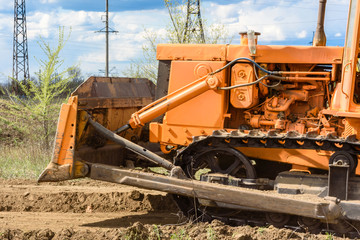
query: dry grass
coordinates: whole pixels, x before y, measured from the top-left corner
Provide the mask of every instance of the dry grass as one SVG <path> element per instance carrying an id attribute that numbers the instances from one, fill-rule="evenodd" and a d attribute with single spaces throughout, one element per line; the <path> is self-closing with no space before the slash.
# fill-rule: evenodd
<path id="1" fill-rule="evenodd" d="M 38 145 L 26 146 L 24 143 L 23 146 L 10 147 L 8 146 L 0 146 L 0 178 L 10 179 L 11 178 L 32 179 L 36 179 L 45 168 L 50 161 L 51 157 L 51 150 L 44 150 Z"/>
<path id="2" fill-rule="evenodd" d="M 52 149 L 46 149 L 41 133 L 40 124 L 25 115 L 20 107 L 18 110 L 11 108 L 11 102 L 8 100 L 0 98 L 0 178 L 13 178 L 36 179 L 45 168 L 50 161 Z M 54 117 L 53 131 L 55 132 L 56 124 L 56 117 Z M 53 133 L 50 137 L 49 142 L 53 140 Z M 57 116 L 57 112 L 53 114 Z"/>

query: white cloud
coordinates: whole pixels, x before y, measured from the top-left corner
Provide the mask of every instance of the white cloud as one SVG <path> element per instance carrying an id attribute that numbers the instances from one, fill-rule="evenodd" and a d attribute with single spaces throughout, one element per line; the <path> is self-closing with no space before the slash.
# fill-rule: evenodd
<path id="1" fill-rule="evenodd" d="M 1 51 L 0 66 L 1 66 L 0 71 L 0 84 L 1 82 L 5 82 L 9 79 L 7 78 L 12 75 L 12 45 L 9 46 L 9 44 L 5 37 L 4 39 L 0 33 L 0 47 Z"/>
<path id="2" fill-rule="evenodd" d="M 55 16 L 51 13 L 49 13 L 35 12 L 35 13 L 28 16 L 27 19 L 27 26 L 28 40 L 32 40 L 36 39 L 40 36 L 47 38 L 49 37 L 50 33 L 54 31 L 54 25 L 53 27 L 54 20 L 53 16 Z"/>
<path id="3" fill-rule="evenodd" d="M 6 0 L 0 0 L 0 10 L 5 10 L 14 9 L 14 1 Z"/>
<path id="4" fill-rule="evenodd" d="M 261 35 L 259 39 L 260 43 L 266 44 L 273 41 L 293 41 L 302 39 L 311 41 L 311 32 L 315 31 L 316 27 L 318 8 L 318 1 L 302 1 L 298 0 L 290 1 L 259 1 L 245 0 L 238 3 L 225 5 L 222 3 L 208 2 L 204 2 L 203 6 L 203 16 L 215 23 L 223 23 L 232 35 L 238 37 L 238 32 L 253 29 L 261 33 Z M 328 4 L 326 8 L 325 27 L 327 35 L 332 36 L 339 32 L 344 32 L 346 27 L 346 23 L 348 4 L 348 0 L 327 0 Z"/>
<path id="5" fill-rule="evenodd" d="M 204 0 L 202 6 L 202 16 L 209 23 L 224 24 L 229 33 L 237 39 L 240 31 L 251 29 L 261 32 L 259 44 L 271 44 L 275 41 L 283 41 L 287 43 L 293 41 L 303 41 L 307 43 L 316 27 L 317 17 L 318 1 L 302 1 L 298 0 L 288 1 L 264 1 L 244 0 L 234 4 L 226 4 L 222 1 L 213 2 Z M 91 12 L 67 10 L 62 9 L 59 4 L 59 8 L 54 8 L 50 11 L 35 11 L 27 13 L 27 19 L 30 67 L 36 67 L 33 55 L 40 59 L 42 54 L 36 42 L 41 34 L 47 42 L 53 43 L 57 38 L 59 26 L 72 27 L 71 36 L 64 49 L 62 55 L 65 59 L 65 66 L 73 65 L 80 62 L 83 73 L 92 72 L 98 73 L 98 69 L 104 68 L 105 50 L 105 34 L 94 32 L 104 28 L 104 24 L 101 18 L 105 12 Z M 114 12 L 110 13 L 110 27 L 120 32 L 116 34 L 111 34 L 110 41 L 110 53 L 111 67 L 116 66 L 119 72 L 130 59 L 142 57 L 142 47 L 146 42 L 144 38 L 145 34 L 144 29 L 150 29 L 156 36 L 161 37 L 166 35 L 166 27 L 169 21 L 167 9 Z M 0 10 L 7 10 L 0 13 L 0 49 L 4 49 L 0 64 L 0 71 L 8 75 L 11 70 L 12 58 L 12 45 L 13 23 L 13 1 L 5 0 L 0 0 Z M 348 0 L 328 0 L 325 30 L 329 40 L 342 38 L 345 34 Z M 61 2 L 57 0 L 39 0 L 40 3 L 50 3 Z M 233 44 L 239 44 L 238 40 L 234 40 Z M 33 72 L 38 69 L 29 69 Z"/>
<path id="6" fill-rule="evenodd" d="M 153 32 L 158 36 L 164 36 L 164 18 L 166 18 L 166 10 L 147 10 L 149 11 L 126 12 L 112 13 L 110 17 L 110 27 L 119 32 L 116 34 L 110 34 L 110 67 L 116 67 L 120 74 L 122 70 L 131 60 L 142 56 L 142 47 L 145 42 L 145 28 Z M 80 47 L 87 48 L 87 50 L 82 52 L 77 58 L 77 61 L 81 63 L 82 68 L 84 72 L 98 72 L 98 70 L 104 68 L 105 54 L 105 33 L 96 33 L 89 31 L 85 33 L 79 34 L 74 29 L 72 38 L 77 42 L 83 42 L 82 46 L 77 46 Z M 93 27 L 96 23 L 100 27 L 94 30 L 98 30 L 103 27 L 100 18 L 103 13 L 99 13 L 100 15 L 94 18 L 94 23 L 89 25 Z M 92 20 L 85 20 L 87 21 L 77 20 L 80 22 L 92 22 Z M 79 25 L 76 29 L 80 29 Z M 73 41 L 71 44 L 74 45 Z"/>
<path id="7" fill-rule="evenodd" d="M 105 56 L 104 51 L 102 51 L 96 50 L 98 51 L 93 51 L 89 53 L 87 53 L 78 57 L 78 61 L 82 63 L 83 66 L 85 62 L 86 63 L 104 63 Z"/>
<path id="8" fill-rule="evenodd" d="M 0 34 L 5 35 L 12 36 L 13 33 L 12 33 L 14 25 L 13 20 L 13 16 L 8 15 L 4 14 L 0 14 L 0 20 L 1 18 L 0 25 Z"/>
<path id="9" fill-rule="evenodd" d="M 59 2 L 56 0 L 40 0 L 40 3 L 44 4 L 53 3 Z"/>
<path id="10" fill-rule="evenodd" d="M 301 32 L 296 33 L 296 36 L 301 39 L 306 38 L 307 34 L 306 30 L 302 30 Z"/>

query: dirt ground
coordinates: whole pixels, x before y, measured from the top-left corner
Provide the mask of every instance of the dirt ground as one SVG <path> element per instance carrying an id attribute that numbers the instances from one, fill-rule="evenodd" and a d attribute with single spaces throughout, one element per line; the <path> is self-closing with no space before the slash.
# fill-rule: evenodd
<path id="1" fill-rule="evenodd" d="M 210 223 L 186 223 L 179 213 L 170 196 L 165 193 L 121 185 L 84 179 L 59 183 L 45 183 L 39 184 L 34 181 L 24 180 L 0 180 L 0 239 L 132 239 L 235 239 L 239 240 L 264 239 L 341 239 L 330 235 L 314 235 L 307 233 L 301 233 L 287 229 L 278 229 L 274 227 L 255 227 L 245 226 L 233 227 L 225 225 L 221 222 L 216 220 Z"/>

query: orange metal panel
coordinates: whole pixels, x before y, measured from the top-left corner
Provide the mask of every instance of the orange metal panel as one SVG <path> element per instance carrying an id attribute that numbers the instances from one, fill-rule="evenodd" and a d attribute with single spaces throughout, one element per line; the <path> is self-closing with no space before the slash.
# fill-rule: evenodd
<path id="1" fill-rule="evenodd" d="M 257 54 L 255 55 L 255 59 L 257 62 L 272 63 L 293 63 L 316 64 L 325 64 L 340 63 L 342 56 L 343 47 L 328 47 L 286 46 L 269 46 L 257 45 Z M 239 57 L 251 57 L 247 46 L 229 45 L 227 53 L 227 60 L 230 61 L 235 59 Z"/>
<path id="2" fill-rule="evenodd" d="M 158 142 L 166 144 L 177 145 L 186 145 L 190 144 L 193 140 L 192 141 L 193 136 L 211 135 L 214 130 L 217 130 L 217 128 L 194 127 L 192 126 L 178 126 L 156 123 L 155 122 L 150 124 L 150 142 Z"/>
<path id="3" fill-rule="evenodd" d="M 320 151 L 320 152 L 314 150 L 298 149 L 274 149 L 244 148 L 237 148 L 249 158 L 257 158 L 272 161 L 280 162 L 297 165 L 305 167 L 324 169 L 328 169 L 329 159 L 331 155 L 331 152 Z"/>
<path id="4" fill-rule="evenodd" d="M 223 128 L 224 116 L 227 106 L 227 100 L 225 100 L 226 91 L 216 91 L 210 90 L 196 97 L 166 113 L 164 123 L 171 125 L 192 126 L 196 126 L 206 128 Z M 171 67 L 169 87 L 169 93 L 174 91 L 219 68 L 223 67 L 227 63 L 223 61 L 217 62 L 179 61 L 173 61 Z M 215 75 L 221 83 L 221 87 L 225 85 L 226 77 L 226 71 L 223 71 Z"/>
<path id="5" fill-rule="evenodd" d="M 68 164 L 73 165 L 73 161 L 75 145 L 76 126 L 77 106 L 78 99 L 76 95 L 75 97 L 70 97 L 67 104 L 63 104 L 61 108 L 60 113 L 57 129 L 54 147 L 54 152 L 52 162 L 61 165 Z"/>
<path id="6" fill-rule="evenodd" d="M 342 59 L 343 51 L 343 47 L 323 47 L 301 46 L 273 46 L 257 45 L 257 53 L 255 56 L 255 61 L 262 63 L 285 63 L 324 64 L 340 64 Z M 223 45 L 197 44 L 195 45 L 191 44 L 187 45 L 179 44 L 159 44 L 157 50 L 157 60 L 202 60 L 206 61 L 223 60 L 231 61 L 240 57 L 244 57 L 253 58 L 250 54 L 248 46 L 234 45 Z"/>
<path id="7" fill-rule="evenodd" d="M 219 61 L 224 61 L 226 58 L 226 45 L 204 44 L 159 44 L 157 47 L 157 60 L 190 60 Z"/>
<path id="8" fill-rule="evenodd" d="M 269 46 L 257 45 L 257 53 L 255 56 L 255 61 L 262 63 L 289 63 L 320 64 L 331 64 L 335 63 L 340 64 L 342 59 L 343 49 L 342 47 L 328 47 L 286 46 Z M 230 61 L 240 57 L 246 57 L 251 58 L 248 47 L 246 46 L 233 45 L 229 45 L 227 51 L 227 61 Z"/>

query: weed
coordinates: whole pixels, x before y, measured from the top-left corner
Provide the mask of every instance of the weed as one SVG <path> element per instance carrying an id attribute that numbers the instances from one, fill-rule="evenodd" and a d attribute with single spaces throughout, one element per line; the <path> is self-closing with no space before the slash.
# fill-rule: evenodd
<path id="1" fill-rule="evenodd" d="M 162 167 L 149 167 L 149 170 L 155 173 L 168 176 L 169 175 L 170 175 L 169 171 Z"/>
<path id="2" fill-rule="evenodd" d="M 265 230 L 267 227 L 259 227 L 257 231 L 258 233 L 262 234 Z"/>
<path id="3" fill-rule="evenodd" d="M 201 175 L 206 174 L 212 171 L 210 170 L 212 169 L 206 168 L 204 168 L 199 170 L 195 173 L 194 177 L 196 180 L 200 180 Z"/>
<path id="4" fill-rule="evenodd" d="M 207 239 L 211 240 L 215 240 L 217 239 L 216 234 L 216 233 L 212 227 L 210 225 L 207 229 Z"/>
<path id="5" fill-rule="evenodd" d="M 161 239 L 161 232 L 160 228 L 156 225 L 153 225 L 153 230 L 155 234 L 155 237 L 159 240 Z"/>
<path id="6" fill-rule="evenodd" d="M 180 231 L 176 233 L 172 233 L 170 237 L 171 240 L 190 240 L 191 238 L 187 235 L 185 230 L 183 229 L 180 230 Z"/>
<path id="7" fill-rule="evenodd" d="M 327 232 L 325 233 L 326 235 L 326 240 L 333 240 L 334 239 L 332 234 Z"/>

